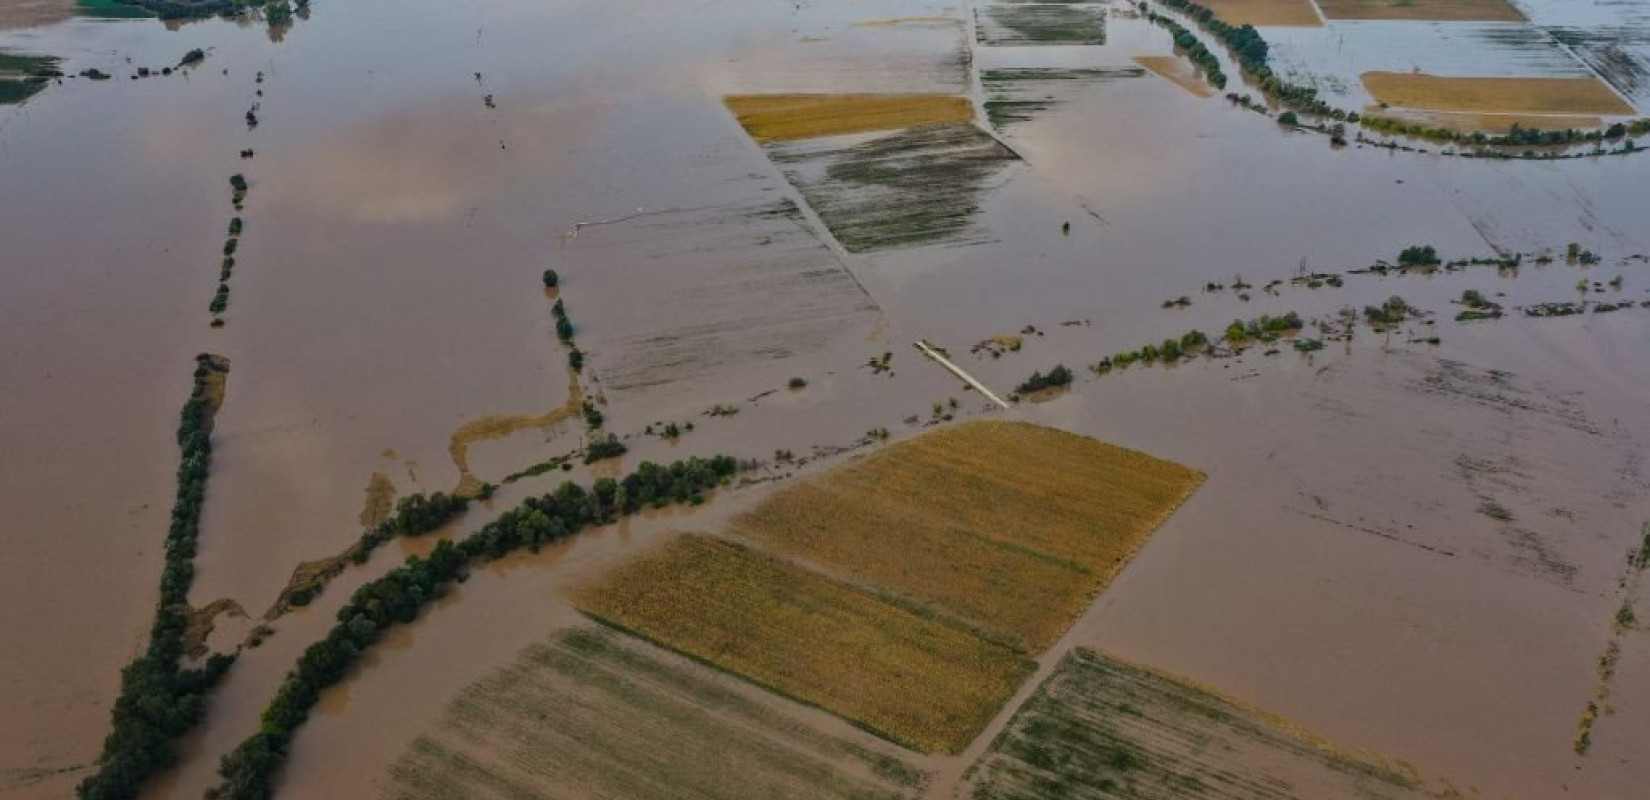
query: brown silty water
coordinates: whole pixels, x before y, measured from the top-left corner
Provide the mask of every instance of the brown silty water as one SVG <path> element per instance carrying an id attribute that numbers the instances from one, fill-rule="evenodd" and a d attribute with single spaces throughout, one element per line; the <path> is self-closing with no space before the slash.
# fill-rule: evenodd
<path id="1" fill-rule="evenodd" d="M 1072 84 L 1028 120 L 989 130 L 1019 157 L 982 187 L 966 239 L 849 253 L 765 150 L 744 135 L 719 98 L 749 92 L 967 92 L 984 108 L 979 74 L 997 68 L 1120 68 L 1172 50 L 1164 32 L 1113 12 L 1101 47 L 975 48 L 970 9 L 939 3 L 778 4 L 753 1 L 666 5 L 636 2 L 321 4 L 275 43 L 260 26 L 77 21 L 0 34 L 0 47 L 63 55 L 67 72 L 98 66 L 115 81 L 71 80 L 0 114 L 0 313 L 6 538 L 21 565 L 5 596 L 0 793 L 62 797 L 98 749 L 119 670 L 145 637 L 171 494 L 175 422 L 194 352 L 223 352 L 236 364 L 218 427 L 194 603 L 232 598 L 258 617 L 300 562 L 338 554 L 359 536 L 365 486 L 380 472 L 402 493 L 455 487 L 449 440 L 465 424 L 494 415 L 540 416 L 567 400 L 566 373 L 538 273 L 555 266 L 610 429 L 630 437 L 625 464 L 719 451 L 761 460 L 784 448 L 825 467 L 875 427 L 914 436 L 950 396 L 971 416 L 988 405 L 909 347 L 924 337 L 1002 394 L 1033 371 L 1064 362 L 1082 377 L 1069 393 L 1008 412 L 1197 466 L 1211 477 L 1042 663 L 1081 643 L 1204 681 L 1354 747 L 1369 747 L 1493 797 L 1632 796 L 1645 774 L 1629 749 L 1647 733 L 1644 637 L 1627 635 L 1612 704 L 1585 759 L 1569 749 L 1607 634 L 1622 553 L 1644 519 L 1645 312 L 1456 325 L 1454 299 L 1474 288 L 1509 306 L 1578 298 L 1576 280 L 1624 282 L 1587 298 L 1645 301 L 1647 242 L 1640 158 L 1504 164 L 1330 146 L 1152 75 Z M 689 517 L 646 520 L 481 574 L 374 655 L 298 737 L 282 790 L 294 796 L 359 796 L 460 688 L 571 620 L 562 592 L 666 531 L 706 526 L 761 494 L 736 491 Z M 1214 336 L 1231 320 L 1290 310 L 1320 318 L 1396 295 L 1435 315 L 1389 338 L 1361 330 L 1352 345 L 1090 376 L 1080 365 L 1197 327 Z M 344 575 L 237 664 L 158 796 L 196 796 L 339 602 L 406 552 L 397 544 Z M 1350 274 L 1340 289 L 1288 285 L 1301 268 L 1341 272 L 1428 242 L 1450 256 L 1561 250 L 1574 240 L 1606 256 L 1602 263 L 1384 277 Z M 578 420 L 471 445 L 470 470 L 487 481 L 581 445 Z M 235 172 L 250 182 L 226 328 L 206 327 Z M 516 485 L 454 526 L 460 532 L 564 476 L 560 471 Z M 172 64 L 190 47 L 208 48 L 205 65 L 167 78 L 128 79 L 135 66 Z M 1032 326 L 1022 350 L 997 359 L 967 353 L 972 343 Z M 943 796 L 992 730 L 961 759 L 925 759 Z M 212 644 L 232 648 L 256 621 L 220 618 Z M 695 424 L 675 443 L 640 433 L 654 421 Z M 1202 286 L 1251 282 L 1250 300 Z M 937 15 L 958 23 L 856 24 Z M 863 365 L 892 352 L 888 373 Z"/>

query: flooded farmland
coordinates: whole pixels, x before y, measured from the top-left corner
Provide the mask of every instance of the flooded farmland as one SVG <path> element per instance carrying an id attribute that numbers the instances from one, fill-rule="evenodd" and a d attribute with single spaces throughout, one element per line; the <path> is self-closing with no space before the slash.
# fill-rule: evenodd
<path id="1" fill-rule="evenodd" d="M 1139 796 L 1149 782 L 1204 796 L 1639 798 L 1650 784 L 1650 585 L 1640 579 L 1650 501 L 1650 165 L 1650 2 L 1211 2 L 1212 19 L 1259 24 L 1270 84 L 1184 2 L 433 0 L 225 4 L 232 16 L 160 20 L 120 2 L 0 2 L 0 487 L 11 576 L 0 598 L 0 798 L 249 796 L 254 785 L 281 797 L 1010 796 Z M 760 671 L 717 665 L 744 621 L 688 606 L 635 629 L 579 603 L 595 587 L 645 569 L 677 541 L 755 540 L 751 519 L 829 484 L 834 511 L 762 555 L 781 574 L 764 637 L 831 617 L 837 643 L 891 653 L 880 690 L 945 706 L 965 698 L 898 666 L 900 628 L 832 617 L 831 607 L 891 609 L 937 642 L 961 630 L 933 607 L 985 601 L 955 593 L 988 561 L 1071 576 L 1072 593 L 991 578 L 1033 641 L 939 748 L 910 746 L 940 733 L 866 724 L 830 680 L 836 660 L 775 646 Z M 830 477 L 927 448 L 980 419 L 1034 424 L 1145 454 L 1206 476 L 1157 527 L 1115 541 L 1102 511 L 1070 512 L 1047 471 L 1101 469 L 1052 450 L 1033 468 L 982 444 L 910 487 Z M 234 366 L 204 425 L 189 382 L 203 352 Z M 1115 573 L 1022 543 L 1055 536 L 1124 554 Z M 922 502 L 996 505 L 987 523 L 957 527 Z M 120 701 L 126 665 L 135 663 L 168 702 Z M 1036 763 L 1042 730 L 1065 728 L 1065 771 Z M 887 554 L 948 535 L 968 545 L 924 549 L 920 575 Z M 1450 138 L 1360 123 L 1345 112 L 1449 128 Z M 919 341 L 1002 398 L 1003 409 L 919 349 Z M 1515 127 L 1574 135 L 1493 143 Z M 1219 711 L 1219 723 L 1188 723 L 1187 707 Z M 1316 112 L 1276 83 L 1314 90 Z M 993 460 L 1019 481 L 976 477 Z"/>

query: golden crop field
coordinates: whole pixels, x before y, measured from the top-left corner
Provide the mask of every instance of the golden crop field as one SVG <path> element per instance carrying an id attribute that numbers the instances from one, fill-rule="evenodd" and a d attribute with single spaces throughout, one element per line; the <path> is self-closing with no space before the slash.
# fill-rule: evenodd
<path id="1" fill-rule="evenodd" d="M 758 544 L 933 607 L 963 623 L 1028 650 L 1037 650 L 1055 640 L 1149 535 L 1200 483 L 1203 475 L 1189 468 L 1070 433 L 1022 423 L 980 420 L 921 436 L 780 492 L 733 522 L 731 531 Z"/>
<path id="2" fill-rule="evenodd" d="M 973 107 L 967 97 L 941 94 L 773 94 L 769 95 L 732 95 L 724 98 L 725 104 L 753 139 L 759 142 L 779 141 L 886 130 L 945 123 L 967 123 L 973 120 Z"/>
<path id="3" fill-rule="evenodd" d="M 1635 111 L 1604 83 L 1592 77 L 1554 78 L 1446 77 L 1422 74 L 1374 71 L 1363 73 L 1362 82 L 1377 101 L 1393 106 L 1436 111 L 1508 112 L 1630 115 Z"/>
<path id="4" fill-rule="evenodd" d="M 1526 19 L 1519 11 L 1505 0 L 1315 0 L 1326 19 L 1353 20 L 1475 21 L 1503 21 L 1518 22 Z"/>
<path id="5" fill-rule="evenodd" d="M 1021 653 L 782 561 L 724 541 L 684 535 L 657 551 L 620 568 L 599 584 L 575 594 L 575 606 L 594 618 L 637 634 L 845 718 L 880 735 L 924 751 L 961 752 L 1035 666 Z"/>
<path id="6" fill-rule="evenodd" d="M 1218 18 L 1234 25 L 1250 24 L 1260 26 L 1320 27 L 1323 23 L 1311 0 L 1201 0 L 1201 4 L 1211 9 Z"/>

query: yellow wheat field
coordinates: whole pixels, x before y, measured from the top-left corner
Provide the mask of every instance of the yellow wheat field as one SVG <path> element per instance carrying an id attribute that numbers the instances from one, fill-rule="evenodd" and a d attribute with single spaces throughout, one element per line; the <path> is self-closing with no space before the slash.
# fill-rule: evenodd
<path id="1" fill-rule="evenodd" d="M 734 534 L 859 583 L 920 602 L 1000 640 L 1034 651 L 1054 641 L 1157 526 L 1201 483 L 1202 474 L 1180 465 L 1058 430 L 1021 423 L 982 420 L 924 435 L 782 491 L 732 523 Z"/>
<path id="2" fill-rule="evenodd" d="M 971 122 L 974 109 L 967 97 L 938 94 L 773 94 L 769 95 L 734 95 L 724 98 L 725 103 L 752 138 L 759 142 L 778 141 L 905 128 L 921 125 Z"/>
<path id="3" fill-rule="evenodd" d="M 831 712 L 883 736 L 924 751 L 960 753 L 1035 666 L 1021 653 L 782 561 L 721 540 L 684 536 L 621 568 L 598 585 L 577 593 L 573 602 L 587 614 Z"/>
<path id="4" fill-rule="evenodd" d="M 1218 18 L 1234 25 L 1251 24 L 1257 26 L 1321 27 L 1323 23 L 1311 0 L 1202 0 L 1201 4 L 1211 9 Z"/>
<path id="5" fill-rule="evenodd" d="M 1420 73 L 1365 72 L 1361 77 L 1365 86 L 1377 101 L 1393 106 L 1435 111 L 1504 112 L 1535 112 L 1589 115 L 1593 114 L 1630 115 L 1635 111 L 1600 80 L 1590 77 L 1568 78 L 1545 78 L 1447 77 Z"/>

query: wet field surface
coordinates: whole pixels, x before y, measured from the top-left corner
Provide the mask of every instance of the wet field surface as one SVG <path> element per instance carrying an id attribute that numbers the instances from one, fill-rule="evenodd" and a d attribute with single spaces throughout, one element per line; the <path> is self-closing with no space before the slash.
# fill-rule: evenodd
<path id="1" fill-rule="evenodd" d="M 487 482 L 584 447 L 585 424 L 553 415 L 573 389 L 539 275 L 553 267 L 586 360 L 582 389 L 631 449 L 621 460 L 522 478 L 433 535 L 387 545 L 241 655 L 173 769 L 146 796 L 199 797 L 223 753 L 251 732 L 281 677 L 357 585 L 559 482 L 624 473 L 640 461 L 722 453 L 763 462 L 759 483 L 492 564 L 372 652 L 299 734 L 280 789 L 286 797 L 393 795 L 416 761 L 408 748 L 453 736 L 451 704 L 522 657 L 558 648 L 590 623 L 569 605 L 570 592 L 677 532 L 714 532 L 785 484 L 873 449 L 964 418 L 1032 421 L 1143 451 L 1206 473 L 1204 484 L 1037 663 L 1037 672 L 961 756 L 906 755 L 927 797 L 951 797 L 1016 709 L 1077 647 L 1174 674 L 1483 797 L 1638 797 L 1650 776 L 1637 746 L 1650 736 L 1650 635 L 1613 632 L 1627 553 L 1649 518 L 1650 162 L 1639 156 L 1510 163 L 1331 144 L 1147 70 L 1135 59 L 1176 56 L 1170 36 L 1122 3 L 1070 5 L 861 2 L 316 2 L 293 24 L 33 18 L 0 33 L 0 51 L 53 55 L 68 76 L 96 67 L 113 79 L 64 78 L 0 117 L 0 490 L 12 575 L 0 597 L 0 797 L 65 797 L 96 755 L 122 666 L 140 649 L 152 608 L 177 454 L 173 433 L 195 353 L 228 355 L 235 369 L 217 424 L 192 605 L 235 600 L 251 617 L 219 616 L 208 644 L 225 652 L 243 641 L 301 563 L 342 553 L 389 494 L 454 490 L 467 472 Z M 1594 14 L 1519 3 L 1528 23 L 1346 23 L 1265 30 L 1284 63 L 1361 108 L 1364 71 L 1595 76 L 1642 107 L 1642 5 Z M 773 142 L 754 140 L 724 104 L 726 95 L 866 92 L 962 96 L 974 107 L 971 121 Z M 1292 310 L 1307 327 L 1277 342 L 1098 374 L 1087 367 L 1123 350 Z M 999 394 L 1060 363 L 1077 375 L 1072 386 L 999 410 L 911 347 L 926 339 Z M 1365 272 L 1420 243 L 1451 259 L 1522 257 L 1518 265 Z M 208 327 L 228 217 L 243 218 L 225 326 Z M 866 735 L 818 710 L 768 698 L 781 717 L 806 721 L 810 747 Z M 1586 756 L 1572 746 L 1612 637 L 1621 650 Z M 1396 295 L 1418 313 L 1379 333 L 1363 315 Z M 1469 289 L 1504 309 L 1499 319 L 1456 321 Z M 173 67 L 193 47 L 202 64 L 133 80 L 138 67 Z M 472 438 L 459 432 L 496 419 L 537 420 Z M 1585 313 L 1546 319 L 1528 310 L 1578 302 Z M 996 336 L 1020 336 L 1014 351 L 970 350 Z M 248 181 L 243 210 L 230 208 L 235 174 Z M 671 439 L 645 432 L 668 422 L 692 428 Z M 1566 259 L 1570 242 L 1599 257 Z"/>

